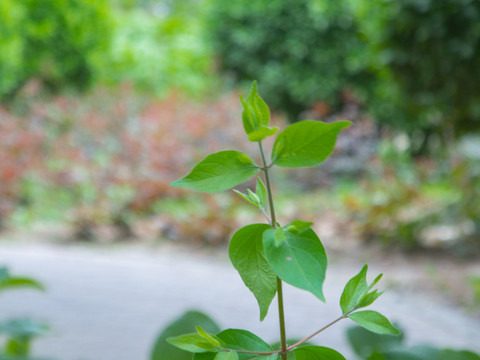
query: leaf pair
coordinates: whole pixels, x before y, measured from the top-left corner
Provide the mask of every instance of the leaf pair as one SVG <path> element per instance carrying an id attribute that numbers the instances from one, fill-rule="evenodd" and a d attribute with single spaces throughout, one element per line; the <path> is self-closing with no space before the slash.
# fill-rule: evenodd
<path id="1" fill-rule="evenodd" d="M 399 335 L 400 333 L 389 321 L 385 316 L 375 311 L 368 310 L 364 311 L 356 311 L 356 310 L 367 306 L 373 303 L 383 292 L 379 292 L 377 289 L 370 291 L 378 282 L 381 278 L 383 274 L 378 275 L 368 286 L 366 279 L 366 275 L 368 268 L 366 264 L 359 273 L 348 281 L 341 296 L 340 302 L 340 306 L 344 315 L 366 329 L 379 334 Z"/>
<path id="2" fill-rule="evenodd" d="M 247 201 L 257 207 L 257 208 L 265 210 L 267 206 L 268 194 L 265 186 L 261 179 L 257 178 L 256 192 L 254 192 L 247 188 L 247 195 L 239 191 L 235 190 L 234 191 Z"/>
<path id="3" fill-rule="evenodd" d="M 271 354 L 267 356 L 261 356 L 257 354 L 237 353 L 237 351 L 272 352 L 273 350 L 270 345 L 254 334 L 245 330 L 235 329 L 228 329 L 220 332 L 215 335 L 204 332 L 199 328 L 198 333 L 184 335 L 166 339 L 169 343 L 181 349 L 194 353 L 194 360 L 243 360 L 260 358 L 266 360 L 270 360 L 277 359 L 278 354 Z M 220 346 L 215 346 L 215 342 L 218 342 Z M 210 345 L 205 345 L 206 342 Z"/>
<path id="4" fill-rule="evenodd" d="M 310 227 L 312 223 L 296 220 L 284 228 L 274 229 L 268 224 L 254 224 L 243 227 L 234 234 L 231 240 L 229 248 L 229 255 L 233 265 L 237 270 L 246 286 L 251 290 L 257 300 L 260 310 L 260 320 L 264 320 L 277 289 L 277 276 L 282 280 L 294 286 L 309 291 L 324 302 L 322 289 L 327 265 L 327 259 L 324 247 L 315 233 Z M 282 234 L 282 240 L 278 241 L 279 233 Z M 284 229 L 291 229 L 290 233 Z"/>
<path id="5" fill-rule="evenodd" d="M 270 112 L 267 105 L 257 92 L 257 83 L 253 82 L 252 88 L 250 94 L 244 99 L 240 95 L 240 99 L 244 109 L 242 114 L 242 118 L 244 129 L 248 137 L 249 141 L 256 142 L 261 141 L 265 138 L 273 135 L 278 131 L 278 127 L 273 127 L 269 126 L 270 118 Z"/>
<path id="6" fill-rule="evenodd" d="M 344 128 L 350 125 L 346 120 L 330 124 L 307 120 L 290 125 L 278 135 L 275 141 L 272 153 L 272 163 L 281 167 L 304 167 L 320 165 L 333 151 L 338 133 Z M 209 155 L 194 167 L 190 173 L 183 178 L 172 183 L 171 185 L 184 187 L 203 192 L 212 193 L 226 190 L 247 180 L 258 172 L 259 168 L 249 156 L 238 151 L 228 150 Z"/>

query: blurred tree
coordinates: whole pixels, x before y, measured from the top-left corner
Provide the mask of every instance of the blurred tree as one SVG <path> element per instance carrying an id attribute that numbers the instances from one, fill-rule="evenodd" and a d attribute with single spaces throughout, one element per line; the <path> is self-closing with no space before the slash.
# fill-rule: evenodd
<path id="1" fill-rule="evenodd" d="M 234 1 L 212 0 L 209 21 L 209 31 L 223 71 L 232 74 L 236 81 L 257 79 L 261 85 L 262 93 L 269 95 L 265 100 L 275 109 L 287 112 L 290 121 L 296 121 L 301 113 L 316 103 L 323 102 L 332 108 L 341 104 L 341 91 L 347 89 L 358 89 L 371 81 L 372 76 L 366 66 L 365 42 L 358 35 L 356 22 L 346 2 L 339 0 L 300 0 L 293 2 L 289 0 L 240 0 Z"/>
<path id="2" fill-rule="evenodd" d="M 105 61 L 105 54 L 109 48 L 112 30 L 112 25 L 108 0 L 1 0 L 0 5 L 0 42 L 2 49 L 0 53 L 0 100 L 15 95 L 25 82 L 34 77 L 40 79 L 50 90 L 56 90 L 64 86 L 70 86 L 82 89 L 89 85 L 95 76 L 96 69 Z"/>
<path id="3" fill-rule="evenodd" d="M 372 60 L 378 72 L 380 80 L 372 95 L 370 103 L 374 115 L 379 121 L 406 130 L 417 139 L 417 151 L 424 149 L 430 138 L 436 137 L 444 141 L 471 130 L 480 130 L 480 0 L 405 0 L 372 2 L 361 0 L 352 0 L 363 33 L 372 45 Z"/>

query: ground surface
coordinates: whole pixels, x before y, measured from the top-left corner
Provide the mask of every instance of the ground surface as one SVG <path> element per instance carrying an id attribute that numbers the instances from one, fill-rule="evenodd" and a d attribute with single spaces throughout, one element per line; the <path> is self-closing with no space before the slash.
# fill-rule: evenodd
<path id="1" fill-rule="evenodd" d="M 36 354 L 62 360 L 146 360 L 156 335 L 163 326 L 187 309 L 199 309 L 208 313 L 223 327 L 245 328 L 272 342 L 278 338 L 276 307 L 272 306 L 264 323 L 258 322 L 258 310 L 254 299 L 229 263 L 224 249 L 215 251 L 168 244 L 154 247 L 150 245 L 96 246 L 63 245 L 33 241 L 24 242 L 8 236 L 0 240 L 0 264 L 9 266 L 12 272 L 19 275 L 33 275 L 45 283 L 48 289 L 46 294 L 23 291 L 4 293 L 0 298 L 0 318 L 29 315 L 47 321 L 51 326 L 51 333 L 35 345 Z M 444 260 L 440 263 L 433 261 L 409 260 L 404 256 L 370 256 L 368 251 L 354 251 L 354 256 L 346 259 L 333 249 L 330 256 L 330 264 L 325 285 L 326 306 L 319 302 L 311 295 L 288 286 L 285 290 L 288 334 L 292 337 L 305 337 L 339 315 L 338 300 L 345 282 L 361 268 L 366 260 L 370 263 L 370 277 L 384 271 L 383 287 L 388 289 L 373 307 L 399 323 L 406 331 L 409 342 L 413 344 L 427 343 L 456 348 L 466 348 L 480 352 L 480 323 L 478 315 L 457 306 L 457 297 L 445 291 L 439 293 L 437 283 L 468 267 L 468 271 L 480 271 L 478 264 L 461 265 Z M 316 343 L 332 346 L 349 356 L 350 352 L 345 341 L 344 330 L 350 323 L 346 320 L 331 328 L 316 338 Z"/>

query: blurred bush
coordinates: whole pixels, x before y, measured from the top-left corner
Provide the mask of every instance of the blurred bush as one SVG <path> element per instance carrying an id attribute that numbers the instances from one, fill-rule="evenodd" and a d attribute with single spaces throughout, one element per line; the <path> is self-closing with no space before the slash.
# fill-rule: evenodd
<path id="1" fill-rule="evenodd" d="M 163 96 L 173 89 L 184 91 L 192 95 L 204 95 L 214 82 L 212 75 L 211 53 L 202 36 L 203 1 L 187 1 L 180 3 L 172 1 L 143 1 L 138 3 L 127 0 L 55 0 L 49 1 L 27 0 L 23 1 L 5 0 L 0 3 L 0 40 L 2 47 L 0 54 L 0 101 L 9 102 L 32 79 L 39 80 L 40 84 L 51 92 L 61 92 L 71 88 L 81 90 L 98 83 L 116 85 L 127 81 L 141 89 Z"/>
<path id="2" fill-rule="evenodd" d="M 321 112 L 329 113 L 331 108 L 336 108 L 341 104 L 343 92 L 349 90 L 358 90 L 372 81 L 373 77 L 366 65 L 366 44 L 360 37 L 356 21 L 346 1 L 334 0 L 301 0 L 294 2 L 287 0 L 244 0 L 234 1 L 212 0 L 209 17 L 209 32 L 220 63 L 221 70 L 232 75 L 236 81 L 257 79 L 260 84 L 267 103 L 277 110 L 287 112 L 290 121 L 297 121 L 303 111 L 315 106 L 321 108 Z"/>
<path id="3" fill-rule="evenodd" d="M 384 141 L 381 147 L 379 158 L 370 165 L 370 174 L 343 199 L 345 206 L 356 223 L 361 237 L 366 240 L 378 239 L 386 244 L 395 245 L 405 249 L 425 248 L 446 250 L 465 256 L 477 255 L 480 248 L 479 237 L 480 231 L 480 172 L 478 158 L 473 158 L 459 150 L 459 145 L 452 145 L 444 157 L 435 159 L 422 158 L 414 159 L 407 151 L 396 148 L 394 142 Z"/>
<path id="4" fill-rule="evenodd" d="M 0 163 L 0 194 L 7 194 L 0 199 L 9 206 L 3 217 L 16 224 L 27 225 L 33 221 L 70 221 L 76 237 L 84 240 L 103 239 L 122 239 L 134 236 L 150 238 L 160 235 L 173 239 L 188 239 L 193 242 L 219 243 L 225 240 L 235 224 L 233 210 L 234 201 L 227 197 L 206 196 L 201 198 L 188 196 L 182 191 L 169 186 L 170 182 L 180 177 L 196 162 L 202 159 L 207 152 L 223 150 L 233 146 L 244 150 L 248 146 L 241 133 L 241 109 L 236 93 L 211 102 L 195 103 L 175 93 L 161 100 L 133 91 L 131 87 L 125 86 L 115 90 L 98 88 L 87 94 L 71 96 L 58 96 L 49 100 L 33 98 L 25 100 L 29 105 L 23 114 L 14 114 L 5 110 L 0 135 L 4 141 L 0 144 L 1 154 L 7 161 Z M 203 223 L 208 230 L 200 234 L 191 224 Z M 177 204 L 169 203 L 174 198 Z"/>
<path id="5" fill-rule="evenodd" d="M 31 123 L 26 123 L 13 116 L 4 109 L 0 108 L 0 230 L 6 226 L 6 221 L 9 215 L 22 203 L 21 190 L 21 182 L 31 169 L 37 166 L 42 160 L 42 149 L 45 139 L 43 132 Z"/>
<path id="6" fill-rule="evenodd" d="M 193 96 L 205 95 L 211 89 L 214 78 L 212 74 L 212 56 L 209 48 L 203 39 L 202 23 L 205 11 L 204 0 L 195 1 L 185 0 L 180 2 L 167 0 L 159 1 L 145 1 L 140 5 L 127 0 L 115 9 L 114 15 L 115 29 L 108 66 L 102 68 L 102 80 L 114 84 L 127 81 L 142 89 L 160 96 L 168 95 L 171 90 L 179 90 Z"/>
<path id="7" fill-rule="evenodd" d="M 414 151 L 424 151 L 428 145 L 428 140 L 435 138 L 444 142 L 471 130 L 480 130 L 480 124 L 480 60 L 480 2 L 475 0 L 407 0 L 370 2 L 362 0 L 351 0 L 363 35 L 368 40 L 372 63 L 378 74 L 378 81 L 368 101 L 375 118 L 384 124 L 405 130 L 412 135 Z"/>
<path id="8" fill-rule="evenodd" d="M 29 0 L 20 1 L 12 0 L 3 0 L 0 4 L 0 41 L 2 48 L 0 55 L 0 99 L 5 99 L 14 95 L 31 78 L 40 79 L 49 89 L 56 90 L 62 87 L 84 88 L 90 84 L 105 61 L 105 54 L 109 52 L 110 41 L 112 34 L 111 8 L 107 0 L 51 0 L 47 1 Z"/>

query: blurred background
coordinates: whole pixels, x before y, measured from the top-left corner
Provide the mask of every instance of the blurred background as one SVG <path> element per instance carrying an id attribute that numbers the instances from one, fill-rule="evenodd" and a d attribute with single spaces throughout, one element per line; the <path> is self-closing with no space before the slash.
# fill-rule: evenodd
<path id="1" fill-rule="evenodd" d="M 233 148 L 257 156 L 243 134 L 238 94 L 247 92 L 254 79 L 273 114 L 273 122 L 281 128 L 305 118 L 323 121 L 351 120 L 354 124 L 340 135 L 335 152 L 326 163 L 315 169 L 275 170 L 274 187 L 281 221 L 300 219 L 313 221 L 332 258 L 332 287 L 354 275 L 366 260 L 391 278 L 392 298 L 386 298 L 386 313 L 395 312 L 408 332 L 408 317 L 427 316 L 424 309 L 439 306 L 432 316 L 430 327 L 410 326 L 416 338 L 439 345 L 467 347 L 480 353 L 480 261 L 480 2 L 476 0 L 296 0 L 21 0 L 0 1 L 0 266 L 7 266 L 11 272 L 36 278 L 47 286 L 46 295 L 27 292 L 0 293 L 0 321 L 18 314 L 31 314 L 50 324 L 46 339 L 37 341 L 41 354 L 60 359 L 146 359 L 157 332 L 178 313 L 199 303 L 214 316 L 217 310 L 225 316 L 219 321 L 229 327 L 228 317 L 257 327 L 255 303 L 234 315 L 230 302 L 215 295 L 227 284 L 240 281 L 226 262 L 228 239 L 238 227 L 262 218 L 233 192 L 211 195 L 198 194 L 168 186 L 210 152 Z M 190 290 L 191 273 L 204 268 L 205 278 L 194 278 L 208 288 L 199 287 L 195 302 Z M 32 338 L 44 331 L 25 322 L 20 328 Z M 275 339 L 275 318 L 271 319 L 272 328 L 258 328 L 258 332 Z M 305 323 L 312 311 L 308 299 L 302 305 Z M 18 335 L 7 326 L 0 326 L 0 336 Z M 138 339 L 138 347 L 128 345 L 121 337 Z M 163 280 L 184 283 L 183 291 Z M 451 335 L 453 326 L 464 329 L 466 333 Z M 298 332 L 308 325 L 296 323 Z M 220 274 L 217 285 L 209 283 Z M 393 311 L 398 301 L 406 303 Z M 130 293 L 127 304 L 121 299 Z"/>

